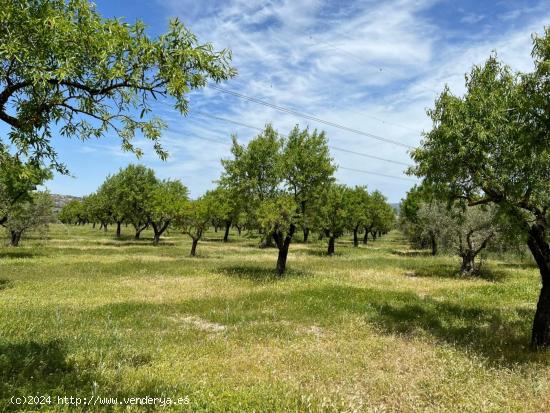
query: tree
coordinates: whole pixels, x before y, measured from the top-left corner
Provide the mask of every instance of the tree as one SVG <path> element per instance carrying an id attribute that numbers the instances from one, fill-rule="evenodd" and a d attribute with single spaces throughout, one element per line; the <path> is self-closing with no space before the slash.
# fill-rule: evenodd
<path id="1" fill-rule="evenodd" d="M 335 253 L 335 240 L 343 235 L 345 231 L 349 226 L 350 222 L 350 211 L 349 207 L 351 199 L 353 195 L 350 189 L 343 185 L 333 184 L 326 188 L 318 199 L 315 211 L 316 226 L 328 239 L 328 248 L 327 252 L 330 257 Z"/>
<path id="2" fill-rule="evenodd" d="M 478 270 L 475 265 L 475 259 L 488 245 L 491 241 L 495 239 L 500 230 L 499 225 L 499 221 L 496 215 L 496 208 L 488 206 L 474 206 L 466 209 L 459 207 L 454 209 L 453 214 L 453 224 L 450 228 L 451 241 L 454 248 L 462 260 L 460 271 L 462 275 L 470 275 L 475 274 Z"/>
<path id="3" fill-rule="evenodd" d="M 213 203 L 212 219 L 223 224 L 225 229 L 223 238 L 223 242 L 228 242 L 230 229 L 233 224 L 237 224 L 243 207 L 239 201 L 239 195 L 228 189 L 220 186 L 215 189 L 215 190 L 207 192 L 206 195 L 212 197 Z"/>
<path id="4" fill-rule="evenodd" d="M 106 179 L 105 188 L 112 206 L 113 216 L 114 220 L 117 224 L 117 237 L 120 237 L 121 223 L 126 222 L 132 224 L 135 230 L 135 239 L 139 239 L 141 233 L 149 224 L 147 217 L 146 210 L 147 206 L 151 204 L 151 200 L 158 181 L 153 170 L 142 165 L 135 165 L 131 164 L 116 174 Z"/>
<path id="5" fill-rule="evenodd" d="M 89 219 L 93 222 L 100 222 L 100 230 L 102 227 L 106 233 L 108 225 L 112 223 L 112 214 L 111 209 L 112 205 L 105 193 L 99 190 L 94 193 L 86 197 L 83 201 L 84 208 Z"/>
<path id="6" fill-rule="evenodd" d="M 550 29 L 546 29 L 545 36 L 534 38 L 533 54 L 536 69 L 531 73 L 516 74 L 492 55 L 483 66 L 475 66 L 466 78 L 466 93 L 461 97 L 453 95 L 447 86 L 435 102 L 435 107 L 427 112 L 433 121 L 433 129 L 426 134 L 420 147 L 412 152 L 417 165 L 410 172 L 422 177 L 444 197 L 462 200 L 471 206 L 485 204 L 496 204 L 523 233 L 529 248 L 540 270 L 542 286 L 533 323 L 531 343 L 534 348 L 550 346 L 550 250 L 549 235 L 550 185 L 550 112 L 547 105 L 550 100 Z"/>
<path id="7" fill-rule="evenodd" d="M 372 218 L 371 204 L 371 200 L 365 186 L 357 186 L 350 190 L 347 207 L 349 216 L 349 227 L 353 233 L 353 246 L 358 248 L 359 244 L 358 234 L 360 229 L 368 225 Z"/>
<path id="8" fill-rule="evenodd" d="M 430 202 L 424 202 L 420 203 L 415 224 L 418 228 L 419 236 L 422 239 L 427 241 L 431 248 L 432 257 L 438 254 L 438 244 L 443 238 L 452 223 L 452 218 L 447 204 L 440 201 L 433 200 Z"/>
<path id="9" fill-rule="evenodd" d="M 149 116 L 151 111 L 151 100 L 160 96 L 173 98 L 175 108 L 185 115 L 188 109 L 187 92 L 203 87 L 210 78 L 217 82 L 233 77 L 237 72 L 230 66 L 230 51 L 215 52 L 210 44 L 198 44 L 196 37 L 176 19 L 171 20 L 168 32 L 155 38 L 148 37 L 143 21 L 129 24 L 119 19 L 105 19 L 98 14 L 93 3 L 86 0 L 4 0 L 0 17 L 0 119 L 11 128 L 9 138 L 17 148 L 37 159 L 49 159 L 60 171 L 65 172 L 64 166 L 59 163 L 51 143 L 52 125 L 56 125 L 61 135 L 67 137 L 77 136 L 83 139 L 102 136 L 112 130 L 121 140 L 123 149 L 141 154 L 141 150 L 133 145 L 132 140 L 137 130 L 153 143 L 156 151 L 163 159 L 166 155 L 159 142 L 160 131 L 165 124 L 158 118 Z"/>
<path id="10" fill-rule="evenodd" d="M 270 234 L 273 238 L 279 251 L 276 268 L 277 273 L 280 277 L 285 273 L 289 247 L 296 230 L 296 226 L 300 218 L 297 205 L 293 196 L 282 193 L 278 195 L 261 201 L 257 211 L 257 221 L 266 234 Z"/>
<path id="11" fill-rule="evenodd" d="M 23 162 L 20 156 L 10 154 L 6 148 L 0 143 L 0 226 L 8 220 L 10 211 L 17 203 L 29 201 L 32 197 L 32 193 L 38 186 L 51 177 L 51 173 L 48 169 L 43 167 L 40 163 L 35 161 L 29 162 Z"/>
<path id="12" fill-rule="evenodd" d="M 72 200 L 63 206 L 61 210 L 59 211 L 58 218 L 60 222 L 67 224 L 81 225 L 87 222 L 87 218 L 86 213 L 83 202 L 78 200 Z"/>
<path id="13" fill-rule="evenodd" d="M 370 232 L 374 241 L 376 239 L 379 229 L 386 226 L 385 220 L 389 218 L 388 207 L 391 208 L 387 203 L 385 198 L 380 191 L 374 191 L 369 196 L 369 209 L 368 214 L 365 215 L 364 226 L 364 232 L 363 244 L 368 244 L 368 236 Z"/>
<path id="14" fill-rule="evenodd" d="M 116 174 L 114 175 L 109 175 L 100 187 L 98 191 L 104 203 L 110 218 L 116 225 L 116 237 L 121 238 L 121 226 L 126 217 L 127 213 L 125 199 L 125 192 L 124 183 L 120 174 Z"/>
<path id="15" fill-rule="evenodd" d="M 53 221 L 53 201 L 48 192 L 36 192 L 31 195 L 29 200 L 17 204 L 10 213 L 8 219 L 2 224 L 6 229 L 10 238 L 10 245 L 14 247 L 18 246 L 23 233 L 31 229 L 39 229 L 43 228 Z"/>
<path id="16" fill-rule="evenodd" d="M 234 159 L 222 160 L 223 171 L 220 180 L 220 185 L 239 197 L 239 201 L 246 207 L 248 213 L 253 216 L 257 216 L 255 212 L 262 202 L 271 199 L 278 197 L 283 186 L 282 161 L 282 153 L 283 141 L 271 125 L 266 125 L 265 129 L 245 146 L 238 144 L 236 137 L 233 137 L 233 145 L 231 151 Z M 261 245 L 269 246 L 272 238 L 270 233 L 266 233 Z"/>
<path id="17" fill-rule="evenodd" d="M 196 254 L 196 249 L 199 241 L 202 237 L 204 232 L 208 227 L 214 213 L 215 207 L 215 198 L 210 194 L 208 194 L 196 200 L 187 202 L 182 206 L 180 211 L 176 217 L 175 222 L 176 227 L 180 228 L 184 234 L 187 234 L 192 240 L 190 255 L 194 257 Z"/>
<path id="18" fill-rule="evenodd" d="M 282 156 L 282 172 L 285 178 L 287 187 L 294 196 L 301 210 L 303 236 L 304 242 L 307 242 L 310 228 L 311 215 L 308 210 L 308 206 L 312 203 L 324 187 L 335 181 L 333 175 L 337 168 L 333 163 L 328 146 L 328 142 L 324 132 L 318 133 L 316 129 L 311 134 L 307 128 L 301 131 L 297 124 L 285 140 Z"/>
<path id="19" fill-rule="evenodd" d="M 147 218 L 154 232 L 153 244 L 158 246 L 160 238 L 181 210 L 182 205 L 187 201 L 188 190 L 180 181 L 170 180 L 164 180 L 157 183 L 146 212 Z"/>

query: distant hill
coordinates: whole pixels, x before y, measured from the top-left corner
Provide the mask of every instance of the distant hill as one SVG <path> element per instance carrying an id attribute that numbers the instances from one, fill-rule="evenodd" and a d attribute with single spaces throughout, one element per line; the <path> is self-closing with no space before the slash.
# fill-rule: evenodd
<path id="1" fill-rule="evenodd" d="M 83 200 L 81 199 L 83 198 L 70 195 L 52 194 L 51 195 L 52 199 L 53 197 L 54 205 L 54 213 L 58 213 L 63 207 L 65 205 L 74 200 Z"/>

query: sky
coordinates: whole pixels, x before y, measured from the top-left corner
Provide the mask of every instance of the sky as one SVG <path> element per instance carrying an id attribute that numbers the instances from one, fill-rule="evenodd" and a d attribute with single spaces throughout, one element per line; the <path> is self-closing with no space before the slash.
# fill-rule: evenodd
<path id="1" fill-rule="evenodd" d="M 131 163 L 142 163 L 154 169 L 159 177 L 180 179 L 195 197 L 214 187 L 221 170 L 220 159 L 230 157 L 230 134 L 237 134 L 239 141 L 246 144 L 269 121 L 283 135 L 295 125 L 326 131 L 334 160 L 340 167 L 336 174 L 337 180 L 348 185 L 367 185 L 368 189 L 382 191 L 391 202 L 398 202 L 416 180 L 403 172 L 410 160 L 408 148 L 420 144 L 422 132 L 431 129 L 426 112 L 446 83 L 456 95 L 464 91 L 464 74 L 475 64 L 481 64 L 494 51 L 515 70 L 531 70 L 531 36 L 550 24 L 550 1 L 494 1 L 402 0 L 368 1 L 274 0 L 270 1 L 240 0 L 199 1 L 193 0 L 97 0 L 96 5 L 102 16 L 123 18 L 130 22 L 144 20 L 152 37 L 161 34 L 172 17 L 177 17 L 198 36 L 200 43 L 211 42 L 216 49 L 230 48 L 239 75 L 219 86 L 228 90 L 344 126 L 340 128 L 281 111 L 208 87 L 190 94 L 190 112 L 185 118 L 165 102 L 154 104 L 154 112 L 169 124 L 161 139 L 170 156 L 166 162 L 159 160 L 144 139 L 138 136 L 136 141 L 147 153 L 138 161 L 133 154 L 122 151 L 116 137 L 110 134 L 99 140 L 81 142 L 77 139 L 54 138 L 54 144 L 61 159 L 68 167 L 72 176 L 56 176 L 46 185 L 50 192 L 82 196 L 93 192 L 108 175 Z M 393 161 L 374 159 L 350 151 Z"/>

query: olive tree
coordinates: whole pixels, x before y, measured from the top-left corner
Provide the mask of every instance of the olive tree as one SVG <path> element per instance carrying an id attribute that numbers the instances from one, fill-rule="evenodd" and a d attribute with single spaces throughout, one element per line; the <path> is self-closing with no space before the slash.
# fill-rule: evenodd
<path id="1" fill-rule="evenodd" d="M 535 68 L 531 73 L 517 74 L 492 55 L 484 65 L 474 67 L 466 78 L 466 93 L 462 96 L 453 95 L 447 86 L 437 99 L 434 108 L 427 111 L 433 122 L 433 129 L 426 134 L 420 147 L 413 151 L 412 155 L 417 165 L 411 172 L 423 178 L 441 194 L 451 199 L 463 200 L 469 205 L 496 204 L 523 233 L 529 248 L 540 271 L 542 286 L 533 323 L 531 343 L 534 348 L 548 347 L 550 343 L 550 231 L 549 223 L 550 195 L 550 114 L 548 107 L 550 96 L 550 29 L 546 29 L 544 36 L 535 37 L 533 52 Z"/>
<path id="2" fill-rule="evenodd" d="M 53 209 L 53 201 L 49 193 L 45 192 L 36 192 L 31 194 L 30 198 L 23 202 L 18 203 L 13 209 L 9 215 L 8 219 L 2 224 L 6 229 L 9 235 L 10 241 L 10 245 L 14 247 L 18 246 L 24 232 L 31 230 L 38 230 L 44 228 L 54 220 Z"/>

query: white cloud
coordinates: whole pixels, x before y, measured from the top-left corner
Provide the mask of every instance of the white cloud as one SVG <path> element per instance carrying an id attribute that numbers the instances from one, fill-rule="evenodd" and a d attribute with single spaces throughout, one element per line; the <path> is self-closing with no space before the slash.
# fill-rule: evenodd
<path id="1" fill-rule="evenodd" d="M 431 127 L 424 110 L 432 105 L 435 95 L 446 83 L 459 94 L 463 89 L 464 75 L 474 63 L 482 63 L 493 50 L 515 69 L 530 70 L 531 33 L 541 31 L 550 14 L 549 10 L 539 9 L 538 18 L 519 20 L 529 10 L 509 11 L 500 16 L 501 21 L 515 23 L 487 31 L 486 26 L 476 34 L 464 33 L 463 41 L 449 41 L 444 25 L 430 18 L 429 10 L 438 0 L 390 0 L 382 2 L 371 0 L 330 4 L 317 0 L 293 1 L 228 0 L 221 2 L 198 2 L 191 0 L 157 0 L 170 15 L 176 15 L 204 41 L 212 41 L 217 48 L 231 48 L 240 75 L 223 87 L 282 106 L 309 113 L 321 118 L 411 145 L 418 144 L 421 131 Z M 406 149 L 335 128 L 306 121 L 298 117 L 208 89 L 191 94 L 190 116 L 185 119 L 165 105 L 158 108 L 160 115 L 169 122 L 170 129 L 162 139 L 172 156 L 168 163 L 161 163 L 148 154 L 144 161 L 156 168 L 163 177 L 181 178 L 196 196 L 208 189 L 221 171 L 219 159 L 229 155 L 229 145 L 202 139 L 228 139 L 234 131 L 245 142 L 256 133 L 252 130 L 206 117 L 196 112 L 214 113 L 226 118 L 260 127 L 271 121 L 284 134 L 297 123 L 327 130 L 331 145 L 409 163 Z M 373 189 L 380 189 L 396 202 L 412 184 L 409 182 L 340 170 L 337 178 L 348 184 L 367 184 Z M 403 167 L 333 150 L 334 157 L 341 166 L 402 176 Z M 467 10 L 457 17 L 472 26 L 486 18 L 481 14 Z"/>

